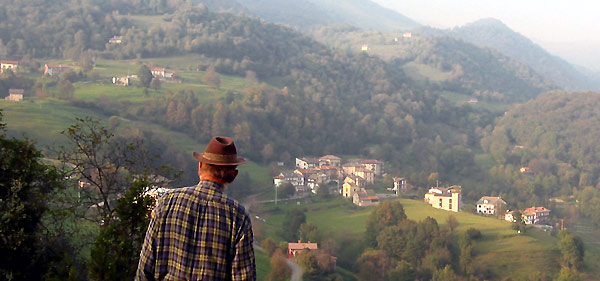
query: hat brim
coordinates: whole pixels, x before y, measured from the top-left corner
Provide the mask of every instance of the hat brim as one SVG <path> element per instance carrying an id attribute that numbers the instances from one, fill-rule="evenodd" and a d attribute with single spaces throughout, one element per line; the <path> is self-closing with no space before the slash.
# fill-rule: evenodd
<path id="1" fill-rule="evenodd" d="M 236 157 L 236 160 L 232 162 L 232 161 L 221 162 L 213 160 L 207 159 L 203 156 L 203 153 L 192 152 L 194 157 L 197 161 L 213 165 L 229 165 L 227 166 L 236 165 L 240 165 L 246 163 L 246 160 L 242 157 Z"/>

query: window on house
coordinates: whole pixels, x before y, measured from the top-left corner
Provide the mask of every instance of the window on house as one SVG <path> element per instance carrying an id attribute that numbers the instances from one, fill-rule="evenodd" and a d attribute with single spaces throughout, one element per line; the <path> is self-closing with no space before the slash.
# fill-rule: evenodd
<path id="1" fill-rule="evenodd" d="M 449 204 L 449 209 L 452 209 L 452 203 Z"/>

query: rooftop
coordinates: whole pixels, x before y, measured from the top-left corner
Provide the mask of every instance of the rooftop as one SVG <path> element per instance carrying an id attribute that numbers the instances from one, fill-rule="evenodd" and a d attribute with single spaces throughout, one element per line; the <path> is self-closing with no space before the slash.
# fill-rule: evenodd
<path id="1" fill-rule="evenodd" d="M 505 204 L 507 203 L 500 197 L 482 196 L 477 202 L 477 204 L 492 204 L 494 205 L 498 203 L 499 201 Z"/>
<path id="2" fill-rule="evenodd" d="M 316 243 L 312 243 L 309 241 L 306 243 L 302 243 L 299 239 L 298 243 L 288 243 L 288 249 L 291 250 L 313 249 L 318 249 L 318 244 Z"/>
<path id="3" fill-rule="evenodd" d="M 534 213 L 548 212 L 552 211 L 544 207 L 531 207 L 524 210 L 523 213 L 530 213 L 528 214 Z"/>

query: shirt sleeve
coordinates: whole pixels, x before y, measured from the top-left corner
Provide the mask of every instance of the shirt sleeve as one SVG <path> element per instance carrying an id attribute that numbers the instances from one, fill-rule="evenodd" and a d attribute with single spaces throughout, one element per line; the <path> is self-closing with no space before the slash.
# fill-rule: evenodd
<path id="1" fill-rule="evenodd" d="M 256 280 L 256 270 L 253 243 L 253 235 L 251 222 L 248 215 L 246 215 L 244 221 L 240 238 L 236 246 L 235 253 L 235 257 L 232 264 L 232 280 L 236 281 L 249 280 L 253 281 Z"/>
<path id="2" fill-rule="evenodd" d="M 146 234 L 140 255 L 136 276 L 134 280 L 139 281 L 148 281 L 155 280 L 154 275 L 155 271 L 156 257 L 156 244 L 157 235 L 159 227 L 159 223 L 157 219 L 159 216 L 159 207 L 154 209 L 154 214 L 151 218 Z"/>

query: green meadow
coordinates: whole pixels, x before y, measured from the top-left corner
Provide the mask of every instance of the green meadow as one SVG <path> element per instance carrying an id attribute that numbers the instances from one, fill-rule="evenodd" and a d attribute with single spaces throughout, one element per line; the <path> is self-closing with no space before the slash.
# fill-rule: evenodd
<path id="1" fill-rule="evenodd" d="M 270 257 L 264 252 L 260 250 L 255 250 L 255 258 L 257 274 L 257 280 L 266 280 L 266 278 L 271 269 L 270 261 Z"/>
<path id="2" fill-rule="evenodd" d="M 516 280 L 525 280 L 533 278 L 536 274 L 545 273 L 555 276 L 559 270 L 559 260 L 558 239 L 536 229 L 531 228 L 523 235 L 518 234 L 511 227 L 510 223 L 496 218 L 480 216 L 464 212 L 454 213 L 436 209 L 420 200 L 400 199 L 402 204 L 409 219 L 419 221 L 429 217 L 436 219 L 441 226 L 445 224 L 448 217 L 453 214 L 460 224 L 455 231 L 455 235 L 460 235 L 471 227 L 481 230 L 482 236 L 476 243 L 474 260 L 476 264 L 483 265 L 489 269 L 495 281 L 509 276 Z M 282 226 L 285 210 L 289 208 L 302 208 L 306 210 L 307 221 L 315 224 L 325 236 L 335 239 L 363 239 L 367 220 L 374 207 L 358 208 L 345 199 L 337 198 L 327 202 L 322 201 L 307 203 L 303 200 L 280 202 L 277 207 L 270 203 L 262 211 L 257 208 L 254 212 L 258 215 L 266 218 L 266 222 L 261 224 L 267 236 L 282 241 L 278 233 Z"/>

